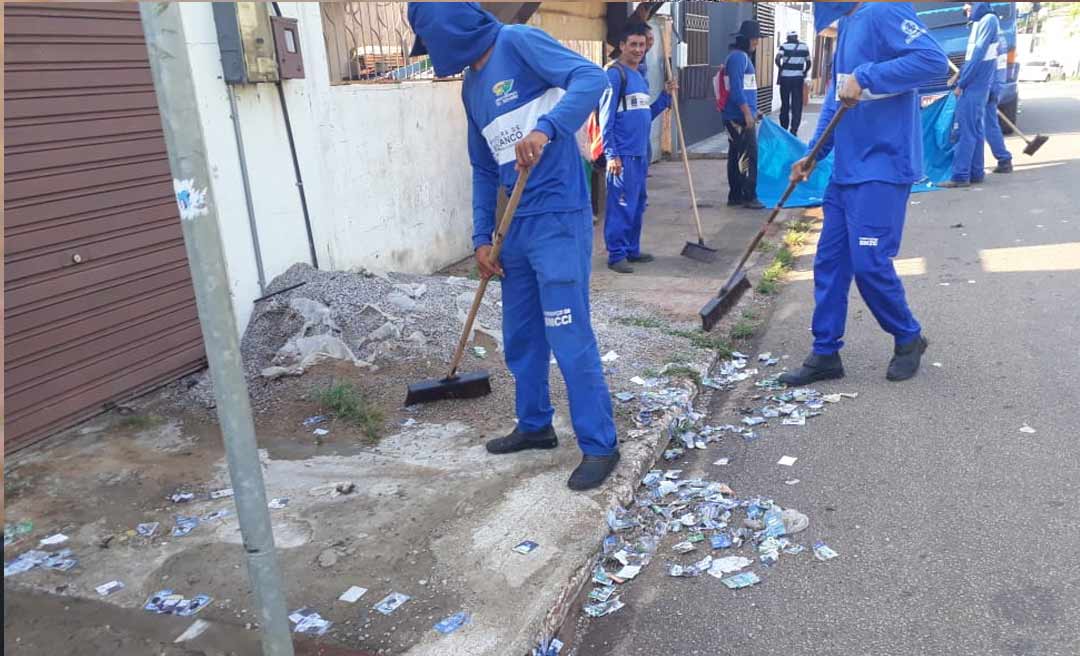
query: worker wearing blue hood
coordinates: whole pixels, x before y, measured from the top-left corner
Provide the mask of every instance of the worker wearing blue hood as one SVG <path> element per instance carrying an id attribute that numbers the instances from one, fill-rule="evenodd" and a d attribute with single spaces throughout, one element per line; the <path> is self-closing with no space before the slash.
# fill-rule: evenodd
<path id="1" fill-rule="evenodd" d="M 972 24 L 964 64 L 957 79 L 955 91 L 957 95 L 956 120 L 959 126 L 959 140 L 954 150 L 953 171 L 951 180 L 941 183 L 942 187 L 965 187 L 982 181 L 985 177 L 984 160 L 985 121 L 991 88 L 995 79 L 999 31 L 999 19 L 992 11 L 989 1 L 971 4 L 970 20 Z M 996 111 L 993 116 L 996 121 Z"/>
<path id="2" fill-rule="evenodd" d="M 487 451 L 498 454 L 557 447 L 548 382 L 552 350 L 565 379 L 573 428 L 584 457 L 567 482 L 571 489 L 582 490 L 600 486 L 619 461 L 612 406 L 590 318 L 589 283 L 592 248 L 592 216 L 575 135 L 609 88 L 604 71 L 537 29 L 522 25 L 503 25 L 475 3 L 410 2 L 407 16 L 417 37 L 412 55 L 429 54 L 437 76 L 450 76 L 466 71 L 461 93 L 468 121 L 468 149 L 473 171 L 473 244 L 481 276 L 502 276 L 503 332 L 506 363 L 515 379 L 517 427 L 507 436 L 487 442 Z M 532 169 L 498 262 L 490 258 L 498 189 L 511 189 L 523 167 Z"/>
<path id="3" fill-rule="evenodd" d="M 849 107 L 820 151 L 818 160 L 835 151 L 834 169 L 823 200 L 824 221 L 814 262 L 813 350 L 800 369 L 782 375 L 780 380 L 792 387 L 845 375 L 839 352 L 842 347 L 850 285 L 853 278 L 862 297 L 881 327 L 894 337 L 894 353 L 885 376 L 890 380 L 905 380 L 915 375 L 927 343 L 908 305 L 892 260 L 898 253 L 911 185 L 922 177 L 922 143 L 917 88 L 947 71 L 947 58 L 908 2 L 814 3 L 816 25 L 823 28 L 839 20 L 832 78 L 811 147 L 820 140 L 841 103 Z M 803 158 L 792 166 L 791 180 L 806 180 L 816 163 Z"/>

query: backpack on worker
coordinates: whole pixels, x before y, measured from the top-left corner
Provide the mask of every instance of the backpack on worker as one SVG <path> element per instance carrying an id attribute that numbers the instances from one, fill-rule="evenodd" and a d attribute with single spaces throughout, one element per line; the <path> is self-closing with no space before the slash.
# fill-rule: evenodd
<path id="1" fill-rule="evenodd" d="M 600 111 L 599 107 L 590 114 L 586 127 L 589 145 L 589 158 L 595 171 L 605 172 L 607 165 L 603 142 L 603 127 L 599 122 Z M 620 73 L 619 100 L 619 105 L 624 111 L 626 108 L 627 73 L 623 66 L 616 61 L 611 66 L 617 67 Z"/>
<path id="2" fill-rule="evenodd" d="M 713 84 L 714 95 L 716 100 L 716 108 L 718 112 L 722 112 L 726 105 L 730 95 L 730 91 L 726 82 L 726 69 L 724 65 L 721 65 L 717 73 L 712 80 Z"/>

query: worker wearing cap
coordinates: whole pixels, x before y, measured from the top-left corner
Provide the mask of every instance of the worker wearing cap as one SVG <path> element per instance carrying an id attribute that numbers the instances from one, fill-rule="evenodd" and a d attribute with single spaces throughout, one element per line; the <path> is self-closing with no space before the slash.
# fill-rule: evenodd
<path id="1" fill-rule="evenodd" d="M 996 74 L 999 22 L 988 1 L 966 5 L 972 24 L 964 64 L 955 80 L 955 92 L 958 97 L 956 109 L 956 120 L 959 126 L 959 139 L 954 150 L 952 179 L 939 185 L 948 188 L 964 187 L 981 182 L 985 177 L 984 160 L 985 118 L 991 90 Z"/>
<path id="2" fill-rule="evenodd" d="M 634 273 L 633 263 L 645 263 L 654 260 L 653 256 L 641 251 L 641 234 L 647 196 L 646 181 L 649 165 L 648 154 L 652 120 L 670 106 L 674 82 L 669 81 L 666 89 L 655 101 L 651 101 L 648 84 L 638 71 L 638 66 L 646 51 L 646 26 L 635 21 L 627 25 L 619 44 L 620 58 L 607 69 L 608 80 L 613 92 L 605 96 L 600 106 L 599 121 L 603 128 L 603 139 L 607 168 L 607 192 L 604 234 L 608 255 L 608 268 L 618 273 Z"/>
<path id="3" fill-rule="evenodd" d="M 842 103 L 848 108 L 819 152 L 818 161 L 834 151 L 834 169 L 823 199 L 824 221 L 814 262 L 813 349 L 801 368 L 781 375 L 780 380 L 791 387 L 844 376 L 839 350 L 843 346 L 850 283 L 854 278 L 861 296 L 881 327 L 894 337 L 894 352 L 885 377 L 897 381 L 913 377 L 928 343 L 910 309 L 892 261 L 899 251 L 911 184 L 922 178 L 922 141 L 917 88 L 947 71 L 947 58 L 908 2 L 815 2 L 815 24 L 818 32 L 839 20 L 832 79 L 811 146 L 824 138 L 824 131 Z M 816 162 L 803 158 L 792 166 L 791 180 L 806 180 Z"/>
<path id="4" fill-rule="evenodd" d="M 776 59 L 781 98 L 780 123 L 783 128 L 790 129 L 791 134 L 796 135 L 801 122 L 803 103 L 803 95 L 806 77 L 809 73 L 812 65 L 810 51 L 808 45 L 801 42 L 797 31 L 789 31 L 785 43 L 780 44 Z"/>
<path id="5" fill-rule="evenodd" d="M 721 114 L 729 136 L 729 149 L 727 157 L 727 171 L 729 188 L 728 205 L 759 209 L 764 207 L 757 198 L 756 189 L 758 156 L 756 126 L 757 87 L 754 54 L 761 37 L 760 26 L 756 21 L 749 20 L 742 22 L 734 44 L 725 62 L 724 83 L 730 94 Z"/>
<path id="6" fill-rule="evenodd" d="M 487 442 L 487 451 L 500 455 L 528 449 L 554 449 L 557 445 L 548 381 L 552 350 L 566 382 L 572 424 L 584 457 L 567 482 L 571 489 L 582 490 L 600 486 L 619 461 L 611 401 L 590 319 L 589 283 L 592 242 L 591 215 L 575 134 L 610 88 L 603 70 L 532 26 L 503 24 L 476 3 L 410 2 L 407 16 L 417 38 L 412 55 L 428 54 L 437 77 L 453 76 L 466 70 L 461 92 L 467 118 L 468 150 L 473 172 L 473 243 L 481 276 L 502 276 L 503 332 L 506 363 L 515 379 L 517 425 L 510 435 Z M 512 189 L 522 168 L 532 169 L 498 262 L 490 258 L 498 189 Z"/>

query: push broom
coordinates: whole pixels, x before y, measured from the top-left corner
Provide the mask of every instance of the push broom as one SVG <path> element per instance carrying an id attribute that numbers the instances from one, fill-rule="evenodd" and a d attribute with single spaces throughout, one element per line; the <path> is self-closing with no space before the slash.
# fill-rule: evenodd
<path id="1" fill-rule="evenodd" d="M 790 181 L 785 191 L 755 236 L 748 245 L 730 277 L 714 298 L 709 301 L 699 312 L 702 322 L 703 330 L 710 331 L 739 299 L 751 285 L 742 268 L 766 233 L 769 226 L 779 214 L 784 204 L 797 186 L 798 181 Z M 826 127 L 820 138 L 807 156 L 808 161 L 814 162 L 824 143 L 828 140 L 842 116 L 849 109 L 843 104 L 836 112 Z"/>
<path id="2" fill-rule="evenodd" d="M 706 246 L 704 239 L 697 201 L 692 178 L 684 135 L 682 127 L 678 101 L 678 93 L 672 95 L 672 102 L 679 139 L 681 153 L 688 183 L 697 234 L 697 243 L 687 241 L 681 253 L 688 258 L 707 263 L 714 262 L 718 254 L 717 249 Z M 670 59 L 667 55 L 667 38 L 665 30 L 661 30 L 662 47 L 664 54 L 664 61 L 668 80 L 673 79 Z"/>
<path id="3" fill-rule="evenodd" d="M 481 303 L 490 279 L 489 277 L 483 277 L 478 287 L 461 336 L 451 361 L 450 370 L 445 378 L 422 381 L 409 386 L 405 402 L 406 406 L 446 399 L 463 399 L 476 398 L 491 393 L 490 376 L 487 371 L 481 370 L 459 374 L 458 370 Z M 520 172 L 494 236 L 490 257 L 491 261 L 496 262 L 525 187 L 531 168 L 525 168 Z"/>
<path id="4" fill-rule="evenodd" d="M 1047 142 L 1049 137 L 1047 135 L 1037 134 L 1033 139 L 1028 137 L 998 108 L 997 113 L 998 117 L 1019 136 L 1024 140 L 1027 145 L 1023 151 L 1027 156 L 1032 156 Z M 950 60 L 948 65 L 954 74 L 958 74 L 959 70 L 955 64 Z"/>

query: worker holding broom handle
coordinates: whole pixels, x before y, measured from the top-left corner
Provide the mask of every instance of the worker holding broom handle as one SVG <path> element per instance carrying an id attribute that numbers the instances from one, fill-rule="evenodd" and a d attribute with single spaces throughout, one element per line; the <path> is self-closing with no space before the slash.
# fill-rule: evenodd
<path id="1" fill-rule="evenodd" d="M 572 423 L 584 458 L 569 478 L 568 486 L 576 491 L 599 487 L 619 462 L 612 406 L 590 317 L 589 288 L 592 248 L 591 212 L 575 134 L 609 89 L 604 71 L 538 29 L 522 25 L 504 25 L 476 3 L 409 2 L 408 18 L 417 38 L 411 56 L 429 55 L 437 77 L 447 77 L 466 71 L 461 93 L 468 121 L 468 149 L 473 171 L 473 243 L 481 276 L 502 276 L 503 332 L 506 363 L 515 379 L 517 425 L 509 435 L 487 442 L 487 451 L 496 454 L 557 447 L 548 382 L 552 350 L 566 382 Z M 498 262 L 490 258 L 498 188 L 511 189 L 523 168 L 531 170 Z"/>
<path id="2" fill-rule="evenodd" d="M 812 145 L 817 142 L 842 102 L 848 109 L 819 153 L 818 160 L 835 150 L 834 170 L 823 200 L 824 222 L 814 262 L 813 350 L 800 369 L 781 375 L 780 380 L 791 387 L 844 376 L 840 354 L 851 278 L 880 326 L 894 337 L 894 353 L 885 377 L 895 381 L 910 379 L 917 371 L 927 342 L 906 301 L 904 289 L 892 262 L 899 250 L 911 185 L 922 177 L 922 144 L 917 87 L 947 72 L 947 57 L 919 20 L 910 2 L 815 2 L 815 28 L 820 31 L 839 19 L 832 78 Z M 792 165 L 791 180 L 806 180 L 816 163 L 803 158 Z"/>

